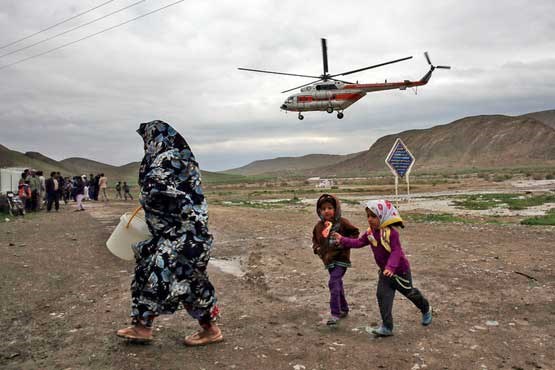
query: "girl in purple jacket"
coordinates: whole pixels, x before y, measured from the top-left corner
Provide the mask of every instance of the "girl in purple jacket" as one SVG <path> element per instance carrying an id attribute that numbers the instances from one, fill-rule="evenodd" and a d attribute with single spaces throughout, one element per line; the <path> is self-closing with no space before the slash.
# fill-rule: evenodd
<path id="1" fill-rule="evenodd" d="M 432 309 L 428 302 L 419 290 L 413 287 L 410 266 L 401 246 L 398 231 L 391 226 L 405 227 L 398 211 L 389 201 L 379 200 L 373 200 L 366 203 L 366 210 L 369 226 L 368 230 L 357 239 L 344 237 L 337 233 L 333 235 L 343 248 L 359 248 L 370 245 L 376 262 L 380 269 L 377 291 L 377 297 L 383 324 L 371 332 L 377 336 L 393 336 L 393 327 L 392 308 L 395 294 L 397 290 L 410 300 L 422 313 L 422 325 L 426 326 L 432 323 Z"/>

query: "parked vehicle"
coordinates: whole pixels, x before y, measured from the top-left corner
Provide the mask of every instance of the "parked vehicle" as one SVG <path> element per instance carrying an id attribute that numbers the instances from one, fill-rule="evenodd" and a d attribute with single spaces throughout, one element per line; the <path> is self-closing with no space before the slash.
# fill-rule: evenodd
<path id="1" fill-rule="evenodd" d="M 15 217 L 20 215 L 23 216 L 25 215 L 25 207 L 19 196 L 14 193 L 10 191 L 9 190 L 6 194 L 9 207 L 9 212 L 12 217 Z"/>

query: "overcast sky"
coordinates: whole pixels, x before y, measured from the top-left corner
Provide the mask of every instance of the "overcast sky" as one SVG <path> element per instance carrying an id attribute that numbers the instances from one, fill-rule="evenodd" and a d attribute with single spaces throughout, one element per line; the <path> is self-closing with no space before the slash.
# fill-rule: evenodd
<path id="1" fill-rule="evenodd" d="M 353 1 L 186 1 L 149 16 L 37 58 L 6 68 L 1 67 L 81 38 L 176 1 L 148 0 L 103 20 L 33 47 L 0 58 L 0 144 L 19 151 L 37 151 L 58 160 L 70 157 L 84 157 L 120 166 L 142 158 L 142 143 L 135 131 L 141 122 L 160 119 L 172 124 L 189 142 L 203 170 L 221 170 L 244 165 L 254 160 L 316 153 L 345 154 L 365 150 L 380 136 L 410 129 L 431 127 L 471 115 L 499 113 L 513 115 L 555 108 L 555 4 L 554 0 L 516 1 Z M 332 74 L 412 55 L 414 59 L 350 76 L 366 83 L 420 79 L 429 69 L 422 53 L 427 50 L 434 64 L 452 65 L 452 70 L 436 70 L 429 84 L 418 89 L 417 96 L 412 90 L 373 92 L 346 110 L 344 120 L 323 112 L 308 112 L 301 122 L 293 112 L 286 114 L 278 108 L 287 96 L 280 91 L 311 81 L 301 78 L 238 71 L 237 66 L 311 75 L 322 74 L 320 38 L 325 37 L 328 41 L 329 69 Z M 0 47 L 100 4 L 106 0 L 0 0 Z M 1 56 L 129 5 L 138 0 L 116 0 L 96 10 L 50 30 L 0 50 Z"/>

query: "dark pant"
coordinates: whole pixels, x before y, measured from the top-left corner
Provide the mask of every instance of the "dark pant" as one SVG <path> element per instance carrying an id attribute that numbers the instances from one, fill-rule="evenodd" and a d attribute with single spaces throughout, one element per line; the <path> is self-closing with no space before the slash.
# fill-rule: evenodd
<path id="1" fill-rule="evenodd" d="M 347 313 L 349 309 L 345 296 L 344 292 L 343 283 L 342 279 L 347 269 L 346 267 L 336 266 L 328 270 L 330 275 L 329 284 L 328 284 L 330 292 L 330 307 L 331 315 L 334 316 L 339 317 L 342 312 Z"/>
<path id="2" fill-rule="evenodd" d="M 381 270 L 379 276 L 377 292 L 377 298 L 383 323 L 384 326 L 391 330 L 393 329 L 392 307 L 394 300 L 395 292 L 398 291 L 411 301 L 423 314 L 429 311 L 429 303 L 419 290 L 412 286 L 412 279 L 410 271 L 396 275 L 400 278 L 391 277 L 391 278 L 385 276 Z"/>
<path id="3" fill-rule="evenodd" d="M 57 212 L 59 209 L 59 197 L 57 193 L 53 193 L 55 194 L 47 194 L 47 211 L 50 212 L 52 208 L 52 204 L 54 203 L 55 209 Z"/>
<path id="4" fill-rule="evenodd" d="M 39 201 L 39 192 L 35 190 L 36 191 L 32 191 L 31 200 L 31 210 L 36 211 L 38 210 L 40 204 Z"/>

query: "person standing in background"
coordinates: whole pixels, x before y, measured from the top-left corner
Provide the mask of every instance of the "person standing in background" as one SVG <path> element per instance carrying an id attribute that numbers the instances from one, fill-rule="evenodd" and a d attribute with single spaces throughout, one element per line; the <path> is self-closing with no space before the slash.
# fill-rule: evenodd
<path id="1" fill-rule="evenodd" d="M 93 200 L 98 201 L 98 198 L 100 194 L 100 190 L 99 183 L 100 176 L 98 173 L 94 178 L 94 186 L 95 190 Z"/>
<path id="2" fill-rule="evenodd" d="M 37 211 L 39 207 L 39 195 L 41 184 L 39 179 L 36 173 L 36 170 L 31 170 L 31 175 L 29 179 L 29 183 L 31 194 L 31 204 L 30 209 L 33 211 Z"/>
<path id="3" fill-rule="evenodd" d="M 63 197 L 63 193 L 65 188 L 65 181 L 60 172 L 56 172 L 56 178 L 58 182 L 58 199 L 64 199 L 64 203 L 67 204 L 67 200 Z"/>
<path id="4" fill-rule="evenodd" d="M 84 211 L 85 209 L 83 206 L 82 202 L 84 197 L 84 183 L 81 177 L 76 175 L 75 180 L 75 191 L 76 195 L 77 209 L 73 211 Z"/>
<path id="5" fill-rule="evenodd" d="M 121 191 L 122 190 L 122 186 L 121 181 L 118 181 L 115 187 L 116 193 L 116 199 L 123 199 Z"/>
<path id="6" fill-rule="evenodd" d="M 59 208 L 59 183 L 56 177 L 56 172 L 51 172 L 49 179 L 45 180 L 45 188 L 47 203 L 47 207 L 46 205 L 47 212 L 50 212 L 52 208 L 52 204 L 54 203 L 55 211 L 58 212 Z"/>
<path id="7" fill-rule="evenodd" d="M 43 204 L 46 200 L 45 187 L 45 178 L 43 174 L 43 171 L 37 171 L 37 175 L 39 179 L 40 183 L 39 196 L 39 201 L 38 199 L 39 204 L 38 206 L 39 210 L 43 208 Z"/>
<path id="8" fill-rule="evenodd" d="M 124 181 L 123 185 L 124 195 L 125 199 L 123 200 L 127 200 L 128 196 L 132 201 L 133 199 L 133 198 L 130 192 L 130 188 L 126 181 L 125 183 Z"/>
<path id="9" fill-rule="evenodd" d="M 89 176 L 89 178 L 87 184 L 89 193 L 88 196 L 90 200 L 94 200 L 95 198 L 95 194 L 94 179 L 94 175 L 91 173 Z"/>
<path id="10" fill-rule="evenodd" d="M 105 201 L 109 201 L 109 200 L 106 193 L 107 185 L 108 178 L 102 173 L 100 174 L 99 183 L 99 187 L 101 192 L 102 200 Z"/>

